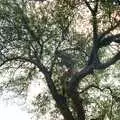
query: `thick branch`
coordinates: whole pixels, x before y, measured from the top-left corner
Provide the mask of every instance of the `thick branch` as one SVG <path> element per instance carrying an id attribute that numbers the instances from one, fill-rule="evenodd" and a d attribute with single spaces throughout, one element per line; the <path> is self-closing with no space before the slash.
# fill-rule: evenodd
<path id="1" fill-rule="evenodd" d="M 92 20 L 93 32 L 93 47 L 88 61 L 88 65 L 90 65 L 94 63 L 95 64 L 99 62 L 99 59 L 97 54 L 98 52 L 98 47 L 99 43 L 98 38 L 98 25 L 97 18 L 98 4 L 98 0 L 95 1 L 94 9 L 92 13 L 92 18 L 93 22 Z"/>
<path id="2" fill-rule="evenodd" d="M 95 1 L 94 9 L 92 13 L 93 21 L 93 36 L 94 44 L 97 48 L 98 40 L 97 42 L 98 32 L 98 28 L 97 19 L 98 5 L 98 0 Z"/>
<path id="3" fill-rule="evenodd" d="M 114 35 L 108 36 L 100 40 L 99 45 L 100 49 L 102 47 L 108 46 L 106 45 L 110 45 L 111 41 L 112 42 L 120 43 L 120 34 L 118 34 Z"/>
<path id="4" fill-rule="evenodd" d="M 45 76 L 47 84 L 52 94 L 53 98 L 56 102 L 57 106 L 64 117 L 65 120 L 74 120 L 74 119 L 70 110 L 69 109 L 68 105 L 67 104 L 66 98 L 65 97 L 58 94 L 56 87 L 54 84 L 53 80 L 51 78 L 51 74 L 52 73 L 48 72 L 44 74 L 46 75 Z"/>
<path id="5" fill-rule="evenodd" d="M 119 59 L 120 61 L 120 52 L 118 52 L 115 56 L 105 63 L 101 63 L 95 66 L 95 69 L 105 69 L 110 66 L 117 62 Z"/>
<path id="6" fill-rule="evenodd" d="M 112 26 L 105 31 L 99 36 L 99 40 L 101 40 L 102 39 L 112 31 L 116 29 L 116 28 L 120 26 L 120 22 L 119 21 L 116 25 Z"/>
<path id="7" fill-rule="evenodd" d="M 85 111 L 83 105 L 83 101 L 81 97 L 80 97 L 78 92 L 75 93 L 74 91 L 74 94 L 71 96 L 72 102 L 74 106 L 74 110 L 76 111 L 77 115 L 77 120 L 85 120 Z"/>
<path id="8" fill-rule="evenodd" d="M 75 108 L 75 112 L 76 112 L 78 116 L 78 120 L 85 120 L 85 113 L 83 105 L 82 100 L 80 97 L 78 91 L 77 93 L 78 84 L 79 86 L 79 81 L 87 75 L 91 73 L 93 70 L 93 66 L 91 65 L 92 66 L 88 66 L 86 67 L 82 70 L 74 75 L 73 76 L 68 85 L 68 92 L 67 90 L 68 95 L 72 100 L 72 102 Z"/>
<path id="9" fill-rule="evenodd" d="M 105 63 L 102 64 L 98 63 L 100 64 L 96 64 L 96 67 L 94 64 L 87 66 L 82 70 L 74 75 L 69 83 L 68 90 L 68 94 L 72 100 L 73 103 L 76 109 L 75 110 L 78 115 L 82 115 L 80 116 L 78 116 L 78 119 L 80 120 L 84 120 L 86 119 L 82 119 L 84 118 L 85 111 L 84 110 L 82 105 L 82 101 L 81 98 L 80 98 L 78 93 L 77 90 L 80 80 L 86 76 L 92 73 L 94 69 L 104 69 L 108 67 L 113 64 L 120 59 L 120 51 L 118 54 L 114 56 L 111 60 Z M 90 89 L 88 88 L 90 87 L 86 88 L 86 89 Z M 81 116 L 84 117 L 82 118 L 81 117 Z M 92 86 L 95 87 L 97 86 Z"/>
<path id="10" fill-rule="evenodd" d="M 88 65 L 90 66 L 87 66 L 82 70 L 81 71 L 76 73 L 76 74 L 72 76 L 72 78 L 69 83 L 68 88 L 69 86 L 68 90 L 70 91 L 68 91 L 70 95 L 74 94 L 75 91 L 76 93 L 78 85 L 80 80 L 86 76 L 87 75 L 91 74 L 93 71 L 93 67 L 95 66 L 91 65 Z"/>
<path id="11" fill-rule="evenodd" d="M 49 71 L 47 69 L 42 63 L 37 63 L 36 61 L 23 57 L 20 56 L 16 57 L 8 58 L 4 61 L 2 61 L 4 62 L 0 64 L 0 67 L 10 61 L 10 62 L 15 60 L 16 61 L 20 61 L 29 62 L 37 66 L 45 76 L 47 84 L 51 92 L 53 97 L 56 102 L 57 105 L 65 119 L 66 120 L 74 120 L 74 119 L 70 110 L 69 111 L 69 107 L 68 107 L 66 102 L 66 98 L 58 94 L 56 87 L 54 84 L 53 80 L 51 79 L 51 75 Z"/>

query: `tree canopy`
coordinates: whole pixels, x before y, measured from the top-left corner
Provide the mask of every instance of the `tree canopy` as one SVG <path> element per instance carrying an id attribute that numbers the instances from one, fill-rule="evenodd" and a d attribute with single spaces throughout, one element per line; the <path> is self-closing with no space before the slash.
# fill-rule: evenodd
<path id="1" fill-rule="evenodd" d="M 46 0 L 42 1 L 30 0 L 0 0 L 0 70 L 1 78 L 0 85 L 1 91 L 7 90 L 15 92 L 19 96 L 28 97 L 28 90 L 35 81 L 41 86 L 41 82 L 44 82 L 47 87 L 45 87 L 46 91 L 38 93 L 32 103 L 33 107 L 28 110 L 35 113 L 37 120 L 43 114 L 50 113 L 50 119 L 55 120 L 59 119 L 63 120 L 105 120 L 107 116 L 111 120 L 119 120 L 120 116 L 120 94 L 119 67 L 120 52 L 119 48 L 120 40 L 120 10 L 119 1 L 113 0 Z M 1 77 L 6 75 L 6 79 Z"/>

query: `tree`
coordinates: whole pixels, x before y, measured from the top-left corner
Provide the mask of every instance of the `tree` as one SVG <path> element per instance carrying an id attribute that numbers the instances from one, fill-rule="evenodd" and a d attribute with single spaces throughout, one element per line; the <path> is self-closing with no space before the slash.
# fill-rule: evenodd
<path id="1" fill-rule="evenodd" d="M 119 95 L 117 95 L 117 90 L 110 86 L 100 86 L 100 80 L 109 78 L 104 76 L 111 73 L 107 68 L 119 61 L 120 57 L 119 47 L 118 46 L 120 42 L 119 26 L 120 24 L 118 17 L 119 17 L 119 7 L 116 3 L 115 6 L 112 1 L 96 0 L 91 1 L 85 0 L 62 0 L 46 1 L 46 3 L 33 1 L 13 0 L 8 1 L 0 0 L 0 36 L 1 40 L 0 45 L 0 65 L 2 70 L 1 73 L 5 70 L 11 70 L 12 72 L 19 68 L 23 70 L 25 74 L 17 75 L 11 77 L 7 84 L 1 82 L 3 86 L 7 85 L 7 87 L 16 92 L 23 95 L 33 79 L 34 80 L 37 75 L 44 75 L 44 77 L 40 77 L 41 80 L 45 80 L 54 101 L 58 110 L 65 120 L 67 120 L 104 119 L 106 115 L 111 119 L 117 119 L 118 115 L 114 112 L 120 108 L 116 108 L 119 104 Z M 75 28 L 78 17 L 82 21 L 86 16 L 82 15 L 84 14 L 83 8 L 90 13 L 86 21 L 89 22 L 91 29 L 85 33 L 81 33 Z M 94 92 L 96 91 L 103 92 L 109 95 L 106 97 L 102 96 L 103 100 L 99 100 L 99 98 L 93 98 L 93 94 L 91 97 L 90 91 Z M 115 54 L 111 54 L 109 51 L 110 57 L 105 55 L 110 48 L 112 43 L 115 43 L 115 47 L 111 49 Z M 42 100 L 40 93 L 36 98 L 39 102 Z M 48 99 L 45 94 L 43 102 Z M 117 18 L 113 15 L 117 13 Z M 114 100 L 116 104 L 112 104 Z M 114 111 L 110 111 L 112 107 Z M 91 108 L 87 109 L 89 105 Z M 42 107 L 47 104 L 46 102 Z M 94 113 L 90 113 L 91 110 Z M 107 98 L 107 101 L 104 99 Z M 115 113 L 115 116 L 112 114 Z M 78 29 L 82 29 L 81 27 Z M 49 99 L 48 102 L 49 105 Z"/>

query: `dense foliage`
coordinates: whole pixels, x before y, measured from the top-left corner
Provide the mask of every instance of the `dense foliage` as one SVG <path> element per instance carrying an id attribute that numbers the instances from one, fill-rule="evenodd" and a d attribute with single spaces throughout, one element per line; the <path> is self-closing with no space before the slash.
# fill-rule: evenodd
<path id="1" fill-rule="evenodd" d="M 24 97 L 29 107 L 28 108 L 30 112 L 35 114 L 35 119 L 39 119 L 43 115 L 49 116 L 49 119 L 54 120 L 64 119 L 67 120 L 104 120 L 108 118 L 110 120 L 120 120 L 120 92 L 119 67 L 120 52 L 119 47 L 120 39 L 120 35 L 119 31 L 120 23 L 119 1 L 107 0 L 47 0 L 43 1 L 15 0 L 0 0 L 0 69 L 1 79 L 0 83 L 1 92 L 6 91 L 13 92 L 15 96 L 20 96 Z M 36 83 L 39 90 L 35 93 L 33 98 L 30 98 L 32 90 L 34 91 L 36 87 Z"/>

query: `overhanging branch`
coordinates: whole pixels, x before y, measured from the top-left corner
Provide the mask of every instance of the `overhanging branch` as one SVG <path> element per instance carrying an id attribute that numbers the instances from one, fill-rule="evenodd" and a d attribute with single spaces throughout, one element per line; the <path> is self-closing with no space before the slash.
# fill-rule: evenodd
<path id="1" fill-rule="evenodd" d="M 50 90 L 52 95 L 58 106 L 58 107 L 66 120 L 67 120 L 67 118 L 70 120 L 74 120 L 74 119 L 70 110 L 69 109 L 69 108 L 66 102 L 66 98 L 65 98 L 62 96 L 58 94 L 56 87 L 52 79 L 51 80 L 51 75 L 49 71 L 47 69 L 43 64 L 39 62 L 39 64 L 37 61 L 29 59 L 25 57 L 17 56 L 18 57 L 14 57 L 8 58 L 1 63 L 0 66 L 0 67 L 7 63 L 8 62 L 14 61 L 14 60 L 16 61 L 29 62 L 37 66 L 41 71 L 44 75 L 46 79 L 47 84 Z"/>
<path id="2" fill-rule="evenodd" d="M 95 66 L 95 69 L 105 69 L 110 66 L 117 62 L 119 59 L 120 61 L 120 52 L 118 52 L 115 56 L 105 63 L 101 63 Z"/>
<path id="3" fill-rule="evenodd" d="M 99 37 L 99 41 L 100 40 L 102 39 L 112 31 L 116 29 L 116 28 L 120 26 L 120 22 L 119 21 L 116 25 L 112 26 L 102 33 L 101 34 Z"/>
<path id="4" fill-rule="evenodd" d="M 111 45 L 109 44 L 113 42 L 120 43 L 120 34 L 116 34 L 116 35 L 107 36 L 107 37 L 101 39 L 99 43 L 99 47 L 101 48 L 102 47 L 106 47 L 104 46 Z"/>
<path id="5" fill-rule="evenodd" d="M 18 56 L 16 57 L 5 58 L 7 59 L 3 61 L 0 65 L 0 67 L 7 63 L 8 62 L 14 61 L 15 60 L 16 61 L 29 62 L 37 66 L 43 73 L 46 72 L 47 72 L 47 68 L 41 63 L 37 63 L 36 61 L 25 57 Z"/>

